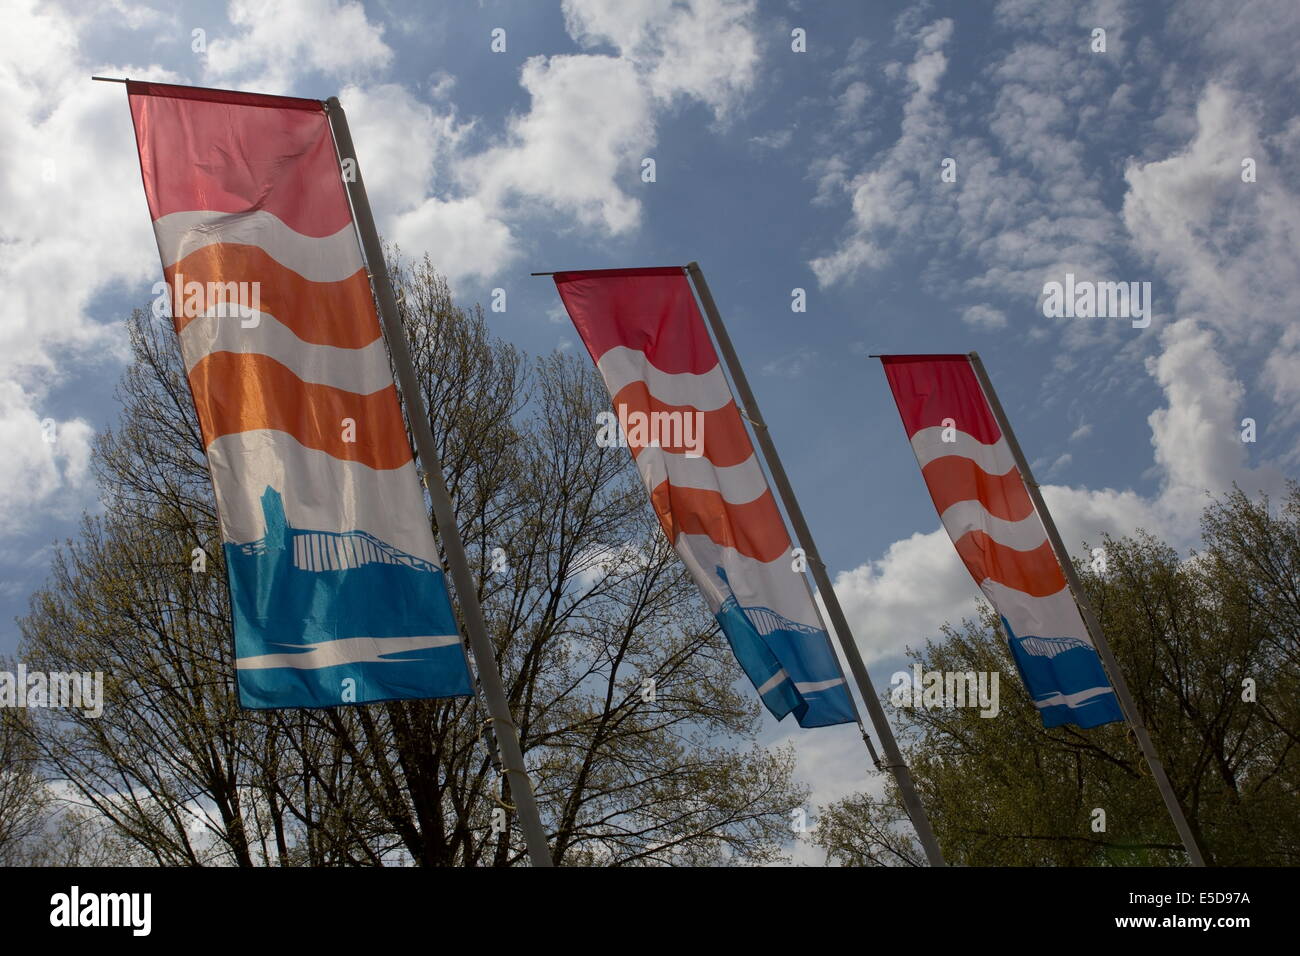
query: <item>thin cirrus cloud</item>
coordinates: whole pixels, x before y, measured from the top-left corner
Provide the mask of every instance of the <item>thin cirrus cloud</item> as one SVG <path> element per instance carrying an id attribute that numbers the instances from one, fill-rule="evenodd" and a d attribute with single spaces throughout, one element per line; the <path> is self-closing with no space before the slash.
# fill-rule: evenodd
<path id="1" fill-rule="evenodd" d="M 1185 547 L 1195 543 L 1200 511 L 1211 496 L 1234 486 L 1277 493 L 1285 487 L 1281 467 L 1300 457 L 1284 442 L 1256 461 L 1238 434 L 1251 394 L 1238 370 L 1258 369 L 1279 426 L 1300 421 L 1300 342 L 1285 304 L 1300 295 L 1300 266 L 1295 257 L 1300 210 L 1292 178 L 1278 174 L 1300 146 L 1300 123 L 1291 110 L 1248 97 L 1232 84 L 1244 75 L 1290 76 L 1295 66 L 1276 39 L 1261 47 L 1274 66 L 1241 65 L 1260 54 L 1243 26 L 1235 42 L 1219 29 L 1209 30 L 1207 56 L 1197 57 L 1191 23 L 1206 23 L 1206 5 L 1190 4 L 1173 11 L 1170 28 L 1192 49 L 1189 59 L 1160 64 L 1168 91 L 1150 82 L 1151 64 L 1136 68 L 1131 5 L 1118 1 L 1088 4 L 1002 2 L 996 17 L 1010 42 L 975 68 L 993 104 L 979 132 L 949 116 L 947 76 L 962 39 L 946 19 L 920 24 L 910 15 L 899 18 L 896 42 L 911 51 L 907 64 L 878 57 L 876 83 L 895 84 L 903 95 L 898 138 L 877 150 L 841 153 L 820 163 L 819 201 L 848 200 L 841 239 L 808 263 L 824 287 L 875 282 L 905 252 L 925 244 L 949 266 L 931 292 L 977 303 L 956 310 L 970 328 L 1044 338 L 1037 300 L 1043 281 L 1063 276 L 1154 280 L 1162 290 L 1152 328 L 1135 341 L 1125 323 L 1075 323 L 1053 329 L 1064 349 L 1057 366 L 1076 370 L 1110 362 L 1149 378 L 1164 400 L 1147 412 L 1155 492 L 1048 485 L 1043 490 L 1070 548 L 1144 528 Z M 840 574 L 834 582 L 868 660 L 891 660 L 937 634 L 943 623 L 973 614 L 978 596 L 943 529 L 894 542 L 881 556 Z M 1084 60 L 1092 26 L 1106 23 L 1109 55 Z M 1073 455 L 1045 448 L 1044 478 L 1065 474 Z M 938 165 L 945 156 L 958 157 L 959 181 L 944 188 Z M 1253 156 L 1261 172 L 1255 184 L 1241 181 L 1241 164 Z M 1124 142 L 1116 130 L 1149 130 L 1147 137 Z M 1263 17 L 1273 4 L 1246 4 Z M 1083 426 L 1069 440 L 1086 437 L 1092 427 Z"/>

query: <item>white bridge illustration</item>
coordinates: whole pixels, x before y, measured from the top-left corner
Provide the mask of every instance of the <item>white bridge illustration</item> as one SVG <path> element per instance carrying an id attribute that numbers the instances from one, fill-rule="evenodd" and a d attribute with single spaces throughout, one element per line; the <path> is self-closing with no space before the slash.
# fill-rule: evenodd
<path id="1" fill-rule="evenodd" d="M 288 550 L 292 555 L 293 566 L 298 570 L 310 572 L 341 571 L 373 564 L 400 565 L 432 573 L 440 571 L 438 566 L 427 560 L 407 553 L 364 531 L 331 532 L 295 529 L 287 523 L 279 493 L 269 486 L 262 496 L 263 512 L 266 522 L 267 533 L 263 538 L 236 546 L 242 554 L 250 556 L 266 555 L 275 550 Z"/>
<path id="2" fill-rule="evenodd" d="M 1079 648 L 1085 648 L 1092 649 L 1092 645 L 1082 639 L 1070 637 L 1044 638 L 1030 636 L 1017 639 L 1018 644 L 1026 653 L 1037 656 L 1052 658 L 1067 651 Z"/>
<path id="3" fill-rule="evenodd" d="M 825 635 L 824 629 L 789 619 L 769 608 L 764 606 L 745 607 L 740 605 L 734 594 L 730 590 L 729 582 L 725 570 L 720 566 L 716 566 L 715 571 L 728 588 L 728 596 L 718 610 L 720 615 L 732 607 L 737 608 L 750 622 L 760 636 L 767 636 L 778 631 L 784 631 L 807 635 Z"/>

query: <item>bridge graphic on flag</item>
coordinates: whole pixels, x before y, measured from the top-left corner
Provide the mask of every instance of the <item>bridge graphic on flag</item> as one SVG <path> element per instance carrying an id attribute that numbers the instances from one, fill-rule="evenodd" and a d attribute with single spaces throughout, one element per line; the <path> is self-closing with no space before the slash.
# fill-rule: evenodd
<path id="1" fill-rule="evenodd" d="M 793 620 L 766 606 L 741 604 L 731 589 L 726 570 L 719 564 L 713 568 L 727 594 L 715 615 L 737 658 L 764 700 L 784 700 L 794 692 L 810 707 L 822 706 L 847 693 L 844 677 L 826 667 L 807 663 L 809 652 L 827 645 L 828 635 L 824 629 Z"/>
<path id="2" fill-rule="evenodd" d="M 381 254 L 363 255 L 360 231 L 370 237 L 369 208 L 344 179 L 335 129 L 346 128 L 341 108 L 319 100 L 126 81 L 144 187 L 166 284 L 171 288 L 172 318 L 212 480 L 229 585 L 238 694 L 243 708 L 325 707 L 388 700 L 466 696 L 474 692 L 418 475 L 376 304 L 372 273 L 383 274 Z M 352 434 L 335 423 L 365 422 Z"/>
<path id="3" fill-rule="evenodd" d="M 760 636 L 766 637 L 778 632 L 784 632 L 814 636 L 825 636 L 823 629 L 792 620 L 767 607 L 761 606 L 741 606 L 733 592 L 723 602 L 718 613 L 738 612 L 746 617 Z M 715 571 L 726 585 L 728 576 L 722 566 L 716 566 Z"/>
<path id="4" fill-rule="evenodd" d="M 1084 649 L 1091 650 L 1092 646 L 1088 643 L 1079 638 L 1065 637 L 1045 638 L 1029 636 L 1015 639 L 1018 645 L 1027 654 L 1051 658 L 1075 649 Z"/>
<path id="5" fill-rule="evenodd" d="M 1124 719 L 1119 704 L 1083 618 L 1012 446 L 979 381 L 970 355 L 895 355 L 880 356 L 906 432 L 942 524 L 974 581 L 1000 617 L 1013 658 L 1046 728 L 1068 723 L 1087 728 Z"/>
<path id="6" fill-rule="evenodd" d="M 329 705 L 347 678 L 361 691 L 372 689 L 377 699 L 403 696 L 405 687 L 415 688 L 430 670 L 445 675 L 459 675 L 464 670 L 464 653 L 450 608 L 443 573 L 438 566 L 362 530 L 329 531 L 294 527 L 287 519 L 282 491 L 267 485 L 259 498 L 266 531 L 257 540 L 225 544 L 235 625 L 235 661 L 245 695 L 257 703 L 272 701 L 292 688 L 308 688 L 307 706 Z M 468 691 L 468 684 L 448 681 L 451 686 Z"/>
<path id="7" fill-rule="evenodd" d="M 427 560 L 403 551 L 364 530 L 336 532 L 294 529 L 285 518 L 281 496 L 269 485 L 262 495 L 263 513 L 268 533 L 260 539 L 238 545 L 241 554 L 252 556 L 263 555 L 276 548 L 283 548 L 292 554 L 294 568 L 311 572 L 338 571 L 373 564 L 402 565 L 431 573 L 439 572 L 439 568 Z"/>

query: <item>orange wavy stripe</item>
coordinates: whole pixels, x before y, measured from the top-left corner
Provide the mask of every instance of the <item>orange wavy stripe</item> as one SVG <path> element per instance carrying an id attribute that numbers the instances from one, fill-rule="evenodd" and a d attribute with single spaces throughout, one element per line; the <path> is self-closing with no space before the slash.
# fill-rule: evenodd
<path id="1" fill-rule="evenodd" d="M 208 301 L 207 283 L 258 282 L 259 309 L 273 316 L 307 343 L 359 349 L 380 337 L 380 329 L 368 278 L 363 267 L 346 279 L 333 282 L 313 282 L 282 265 L 258 246 L 217 242 L 196 250 L 165 270 L 166 279 L 173 292 L 173 311 L 177 333 L 194 317 L 184 315 L 185 287 L 191 282 L 202 283 L 204 290 L 204 308 L 211 307 L 222 299 L 220 294 Z M 177 291 L 175 275 L 179 272 L 183 280 L 182 288 Z M 247 306 L 247 296 L 240 295 L 241 304 Z"/>
<path id="2" fill-rule="evenodd" d="M 977 583 L 989 579 L 1035 597 L 1045 597 L 1059 592 L 1065 585 L 1065 580 L 1049 543 L 1045 542 L 1031 551 L 1019 551 L 1000 544 L 981 530 L 972 530 L 963 535 L 956 543 L 956 549 Z"/>
<path id="3" fill-rule="evenodd" d="M 718 467 L 727 467 L 746 461 L 753 453 L 753 448 L 734 402 L 730 401 L 720 408 L 703 412 L 702 436 L 703 440 L 703 456 Z M 614 410 L 620 415 L 633 413 L 678 412 L 684 416 L 697 414 L 699 410 L 692 406 L 672 405 L 652 396 L 645 381 L 635 381 L 623 387 L 613 398 Z M 685 454 L 686 446 L 663 444 L 664 451 Z M 636 445 L 631 448 L 634 459 L 641 449 Z"/>
<path id="4" fill-rule="evenodd" d="M 680 534 L 705 534 L 716 544 L 733 549 L 746 556 L 762 562 L 769 562 L 782 556 L 790 546 L 789 538 L 770 490 L 750 502 L 738 505 L 729 503 L 716 491 L 674 486 L 665 480 L 651 492 L 651 501 L 665 533 L 673 543 Z"/>
<path id="5" fill-rule="evenodd" d="M 288 367 L 261 353 L 214 352 L 201 359 L 190 372 L 189 378 L 206 446 L 222 435 L 264 429 L 286 432 L 303 445 L 343 460 L 356 461 L 380 470 L 395 469 L 413 460 L 394 385 L 364 396 L 326 385 L 302 382 Z M 343 440 L 345 418 L 355 421 L 355 442 Z"/>
<path id="6" fill-rule="evenodd" d="M 1014 468 L 1003 475 L 991 475 L 970 459 L 955 454 L 933 460 L 921 470 L 939 514 L 958 501 L 977 500 L 994 516 L 1009 521 L 1019 521 L 1032 514 L 1033 506 L 1021 479 Z"/>

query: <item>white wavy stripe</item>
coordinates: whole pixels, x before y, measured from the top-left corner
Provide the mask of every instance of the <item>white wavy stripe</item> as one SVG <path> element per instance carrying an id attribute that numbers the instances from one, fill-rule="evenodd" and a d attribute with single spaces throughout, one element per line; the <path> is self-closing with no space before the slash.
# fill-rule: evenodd
<path id="1" fill-rule="evenodd" d="M 628 384 L 638 381 L 646 382 L 650 394 L 665 404 L 691 406 L 700 411 L 712 411 L 722 407 L 732 401 L 732 394 L 719 364 L 703 374 L 663 372 L 649 362 L 643 352 L 623 346 L 617 346 L 603 354 L 596 364 L 613 398 Z"/>
<path id="2" fill-rule="evenodd" d="M 765 477 L 755 455 L 736 465 L 719 468 L 705 457 L 691 458 L 682 453 L 672 453 L 654 445 L 641 449 L 636 459 L 636 466 L 649 493 L 666 479 L 674 486 L 719 492 L 729 504 L 745 504 L 761 496 L 768 488 Z"/>
<path id="3" fill-rule="evenodd" d="M 919 464 L 923 468 L 932 461 L 946 456 L 955 455 L 972 459 L 986 472 L 993 475 L 1003 475 L 1017 466 L 1004 437 L 992 444 L 984 444 L 965 432 L 958 430 L 953 431 L 954 442 L 945 442 L 942 437 L 945 429 L 939 426 L 933 426 L 920 430 L 912 436 L 911 443 Z"/>
<path id="4" fill-rule="evenodd" d="M 716 613 L 728 595 L 714 569 L 720 565 L 725 569 L 730 587 L 742 607 L 766 607 L 791 620 L 814 627 L 824 628 L 803 575 L 794 570 L 791 550 L 771 562 L 760 562 L 741 554 L 733 548 L 719 546 L 705 535 L 678 535 L 675 548 L 695 580 L 712 612 Z"/>
<path id="5" fill-rule="evenodd" d="M 1077 606 L 1067 586 L 1050 596 L 1035 597 L 987 578 L 979 587 L 1000 615 L 1005 616 L 1016 636 L 1023 637 L 1059 638 L 1064 637 L 1080 639 L 1093 646 Z"/>
<path id="6" fill-rule="evenodd" d="M 154 229 L 164 267 L 169 267 L 194 251 L 216 243 L 227 243 L 257 246 L 283 266 L 314 282 L 331 282 L 345 279 L 356 273 L 363 265 L 358 238 L 351 222 L 330 236 L 315 238 L 298 233 L 273 214 L 263 210 L 240 213 L 226 213 L 204 210 L 173 212 L 154 221 Z"/>
<path id="7" fill-rule="evenodd" d="M 805 694 L 818 692 L 847 683 L 844 677 L 838 678 L 815 682 L 795 682 L 795 687 L 801 694 Z"/>
<path id="8" fill-rule="evenodd" d="M 393 659 L 390 655 L 458 644 L 461 639 L 456 635 L 375 638 L 371 637 L 344 638 L 305 645 L 280 645 L 303 649 L 289 652 L 266 654 L 236 658 L 236 669 L 241 670 L 255 670 L 276 668 L 313 669 L 356 663 L 405 663 L 400 659 Z"/>
<path id="9" fill-rule="evenodd" d="M 1104 694 L 1114 693 L 1111 687 L 1107 686 L 1094 688 L 1068 695 L 1057 693 L 1046 699 L 1033 701 L 1038 710 L 1054 706 L 1063 705 L 1074 708 Z"/>
<path id="10" fill-rule="evenodd" d="M 269 356 L 287 367 L 305 382 L 327 385 L 362 395 L 367 395 L 394 384 L 384 343 L 381 337 L 359 350 L 304 342 L 290 329 L 268 313 L 251 312 L 246 320 L 258 323 L 246 328 L 239 314 L 218 317 L 218 306 L 189 321 L 180 332 L 181 349 L 187 372 L 205 356 L 214 352 L 257 353 Z"/>
<path id="11" fill-rule="evenodd" d="M 805 694 L 818 692 L 847 683 L 843 677 L 816 682 L 793 682 L 794 686 L 799 693 Z M 789 676 L 784 669 L 780 669 L 760 687 L 756 690 L 761 697 L 790 680 Z"/>
<path id="12" fill-rule="evenodd" d="M 207 449 L 225 541 L 245 544 L 266 535 L 260 496 L 268 485 L 281 490 L 287 522 L 296 529 L 331 532 L 364 531 L 403 551 L 440 565 L 421 489 L 413 461 L 391 470 L 374 469 L 362 463 L 342 460 L 304 446 L 287 433 L 273 430 L 256 430 L 219 436 Z"/>
<path id="13" fill-rule="evenodd" d="M 973 530 L 982 530 L 1000 544 L 1018 551 L 1029 551 L 1042 545 L 1047 539 L 1045 530 L 1036 513 L 1032 513 L 1022 520 L 1012 521 L 1002 519 L 988 512 L 983 504 L 976 499 L 952 503 L 941 515 L 941 521 L 955 543 L 964 535 Z"/>
<path id="14" fill-rule="evenodd" d="M 775 689 L 789 680 L 789 676 L 785 670 L 781 667 L 776 673 L 760 686 L 757 689 L 757 693 L 762 696 Z"/>

